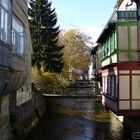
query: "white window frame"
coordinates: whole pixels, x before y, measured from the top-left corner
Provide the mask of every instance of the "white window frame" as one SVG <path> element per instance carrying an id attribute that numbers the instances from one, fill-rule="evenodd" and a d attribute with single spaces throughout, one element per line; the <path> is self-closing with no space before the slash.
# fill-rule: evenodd
<path id="1" fill-rule="evenodd" d="M 11 42 L 11 0 L 0 0 L 0 40 L 4 42 L 5 43 L 10 44 Z"/>
<path id="2" fill-rule="evenodd" d="M 24 32 L 25 28 L 23 24 L 17 17 L 13 16 L 12 21 L 12 39 L 13 53 L 20 55 L 23 55 L 25 52 L 25 37 L 24 33 L 25 34 Z"/>

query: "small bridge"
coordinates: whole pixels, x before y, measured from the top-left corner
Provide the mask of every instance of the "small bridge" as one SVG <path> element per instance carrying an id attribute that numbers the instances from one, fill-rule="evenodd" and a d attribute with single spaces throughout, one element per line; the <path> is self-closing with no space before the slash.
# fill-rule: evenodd
<path id="1" fill-rule="evenodd" d="M 44 97 L 51 98 L 72 98 L 87 99 L 101 99 L 101 95 L 97 95 L 93 94 L 96 92 L 92 91 L 94 89 L 90 89 L 93 88 L 95 83 L 92 82 L 94 81 L 86 80 L 76 80 L 72 81 L 72 80 L 68 82 L 70 83 L 69 86 L 67 88 L 69 89 L 68 93 L 62 95 L 60 94 L 43 94 Z"/>
<path id="2" fill-rule="evenodd" d="M 69 80 L 69 84 L 68 88 L 91 88 L 93 86 L 94 82 L 91 80 Z"/>

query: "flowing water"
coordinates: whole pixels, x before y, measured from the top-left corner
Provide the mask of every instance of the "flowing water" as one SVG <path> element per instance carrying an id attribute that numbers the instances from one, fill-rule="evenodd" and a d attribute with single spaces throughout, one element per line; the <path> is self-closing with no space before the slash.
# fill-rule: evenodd
<path id="1" fill-rule="evenodd" d="M 66 98 L 60 99 L 61 98 L 57 99 L 52 99 L 52 104 L 49 105 L 49 109 L 40 121 L 36 128 L 35 127 L 25 140 L 127 140 L 131 139 L 131 135 L 129 135 L 128 131 L 125 129 L 119 120 L 101 105 L 101 101 L 98 99 L 64 99 Z"/>

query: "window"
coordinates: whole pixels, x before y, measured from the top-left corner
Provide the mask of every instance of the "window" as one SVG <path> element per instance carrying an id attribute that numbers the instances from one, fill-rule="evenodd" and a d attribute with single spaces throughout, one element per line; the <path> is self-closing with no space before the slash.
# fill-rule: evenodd
<path id="1" fill-rule="evenodd" d="M 17 54 L 24 54 L 24 39 L 25 41 L 24 32 L 24 27 L 21 21 L 15 17 L 13 17 L 12 22 L 12 38 L 13 52 Z"/>
<path id="2" fill-rule="evenodd" d="M 110 96 L 114 98 L 116 97 L 116 76 L 114 75 L 110 75 L 108 76 L 102 77 L 102 92 L 105 94 Z"/>
<path id="3" fill-rule="evenodd" d="M 111 76 L 110 77 L 110 92 L 112 97 L 116 97 L 116 77 L 117 76 L 113 75 Z"/>
<path id="4" fill-rule="evenodd" d="M 106 78 L 102 77 L 102 91 L 104 94 L 105 90 L 105 79 Z"/>
<path id="5" fill-rule="evenodd" d="M 114 47 L 115 44 L 114 43 L 114 32 L 112 32 L 110 39 L 110 52 L 113 53 L 115 49 L 115 45 Z"/>
<path id="6" fill-rule="evenodd" d="M 112 35 L 109 35 L 107 42 L 107 55 L 110 56 L 110 48 L 111 50 L 110 41 L 110 36 Z"/>
<path id="7" fill-rule="evenodd" d="M 10 28 L 11 30 L 10 26 L 11 28 L 10 24 L 11 26 L 11 17 L 10 19 L 11 11 L 11 0 L 0 0 L 0 40 L 6 43 L 10 44 L 10 35 L 11 33 Z"/>
<path id="8" fill-rule="evenodd" d="M 108 51 L 107 41 L 105 41 L 105 57 L 107 57 Z"/>
<path id="9" fill-rule="evenodd" d="M 133 50 L 137 50 L 138 49 L 139 51 L 139 48 L 137 48 L 137 26 L 132 26 L 130 27 L 131 39 L 131 43 L 130 41 L 131 45 L 131 49 Z"/>
<path id="10" fill-rule="evenodd" d="M 103 45 L 103 60 L 106 56 L 107 58 L 108 53 L 108 49 L 107 42 L 106 40 Z"/>
<path id="11" fill-rule="evenodd" d="M 139 54 L 138 55 L 140 48 L 138 47 L 137 46 L 137 26 L 130 26 L 130 34 L 131 40 L 130 38 L 129 42 L 131 46 L 129 47 L 131 47 L 129 53 L 130 53 L 130 57 L 131 61 L 140 61 L 138 60 L 139 56 L 138 58 Z"/>
<path id="12" fill-rule="evenodd" d="M 103 84 L 103 93 L 106 94 L 107 94 L 107 86 L 108 82 L 107 84 L 108 81 L 107 76 L 104 76 L 102 80 Z"/>
<path id="13" fill-rule="evenodd" d="M 112 34 L 108 36 L 108 39 L 107 37 L 103 44 L 102 51 L 103 55 L 102 59 L 106 58 L 107 56 L 111 56 L 110 55 L 114 50 L 114 37 L 113 39 L 114 35 L 112 38 Z"/>
<path id="14" fill-rule="evenodd" d="M 110 92 L 111 86 L 111 77 L 109 75 L 107 78 L 107 94 L 110 95 L 111 95 L 111 90 Z"/>
<path id="15" fill-rule="evenodd" d="M 119 26 L 118 29 L 118 38 L 119 42 L 118 46 L 119 44 L 119 48 L 120 50 L 124 50 L 128 51 L 128 30 L 127 26 Z"/>

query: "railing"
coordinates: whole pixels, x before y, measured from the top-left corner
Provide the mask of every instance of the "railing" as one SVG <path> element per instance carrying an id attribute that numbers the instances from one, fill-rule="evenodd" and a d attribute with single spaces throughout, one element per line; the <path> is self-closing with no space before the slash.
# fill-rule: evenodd
<path id="1" fill-rule="evenodd" d="M 75 88 L 90 88 L 93 82 L 92 80 L 70 80 L 69 83 L 70 83 L 69 87 L 72 88 L 70 87 Z"/>
<path id="2" fill-rule="evenodd" d="M 108 19 L 108 23 L 113 21 L 122 20 L 136 20 L 136 16 L 137 18 L 136 14 L 136 10 L 114 10 L 114 11 L 111 16 L 109 20 Z"/>
<path id="3" fill-rule="evenodd" d="M 136 11 L 117 11 L 117 14 L 118 20 L 124 20 L 122 19 L 127 20 L 135 20 L 137 16 L 136 13 Z"/>

